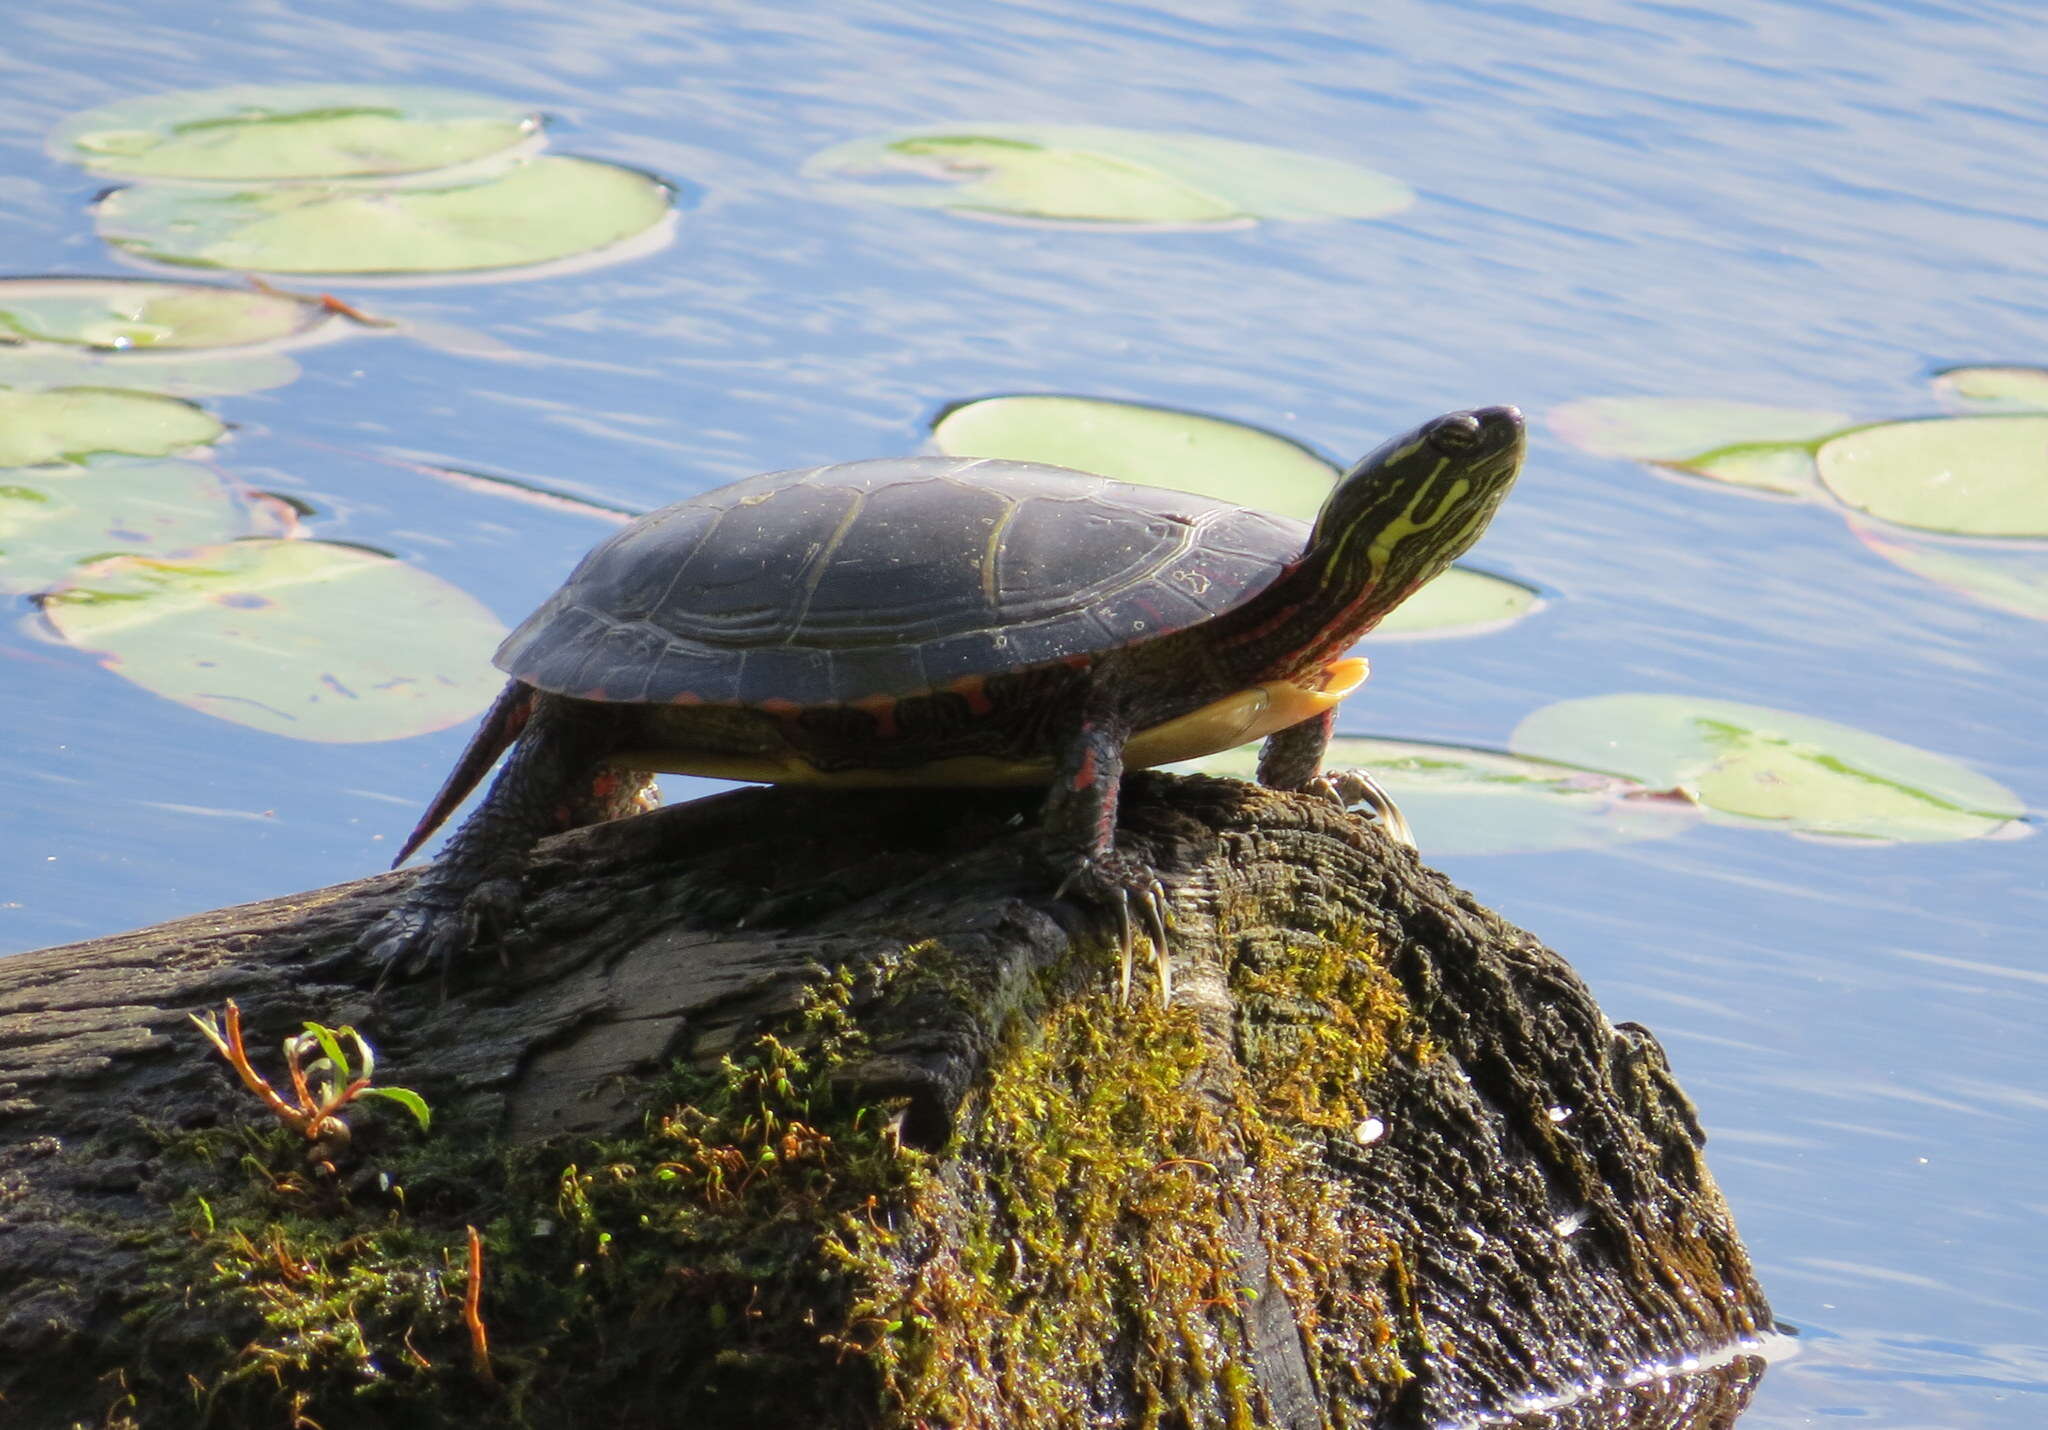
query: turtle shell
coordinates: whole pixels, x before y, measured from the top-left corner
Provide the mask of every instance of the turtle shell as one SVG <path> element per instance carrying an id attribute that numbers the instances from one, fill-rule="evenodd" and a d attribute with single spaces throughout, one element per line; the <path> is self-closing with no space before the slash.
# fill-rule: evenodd
<path id="1" fill-rule="evenodd" d="M 494 660 L 504 672 L 545 691 L 606 702 L 822 705 L 915 694 L 968 678 L 1089 656 L 1188 627 L 1241 604 L 1269 584 L 1304 551 L 1305 524 L 1195 495 L 1123 483 L 1058 467 L 1005 460 L 916 457 L 864 461 L 758 476 L 670 505 L 637 520 L 595 548 L 554 595 L 505 640 Z"/>

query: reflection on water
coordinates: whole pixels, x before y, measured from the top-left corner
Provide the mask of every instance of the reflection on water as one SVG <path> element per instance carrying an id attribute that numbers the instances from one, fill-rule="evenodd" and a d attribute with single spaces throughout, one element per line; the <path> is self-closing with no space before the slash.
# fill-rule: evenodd
<path id="1" fill-rule="evenodd" d="M 1522 1430 L 1722 1430 L 1733 1425 L 1748 1407 L 1769 1362 L 1790 1354 L 1791 1342 L 1780 1339 L 1764 1354 L 1736 1355 L 1697 1369 L 1671 1374 L 1650 1374 L 1626 1385 L 1599 1388 L 1563 1403 L 1523 1409 L 1509 1417 L 1486 1422 Z"/>
<path id="2" fill-rule="evenodd" d="M 939 405 L 972 393 L 1074 392 L 1208 412 L 1353 452 L 1433 411 L 1512 400 L 1535 414 L 1587 396 L 1692 396 L 1832 412 L 1923 411 L 1926 373 L 1964 363 L 2042 363 L 2048 168 L 2026 162 L 2048 124 L 2028 5 L 1875 6 L 1743 0 L 1712 8 L 1591 0 L 1550 7 L 1408 1 L 1360 11 L 1062 4 L 937 8 L 371 3 L 159 7 L 81 0 L 10 17 L 8 98 L 0 104 L 0 248 L 17 274 L 123 272 L 89 230 L 95 179 L 44 154 L 43 136 L 70 112 L 140 91 L 303 79 L 449 84 L 548 111 L 560 149 L 702 189 L 673 246 L 623 264 L 519 284 L 335 292 L 452 341 L 354 340 L 295 352 L 297 382 L 205 399 L 236 430 L 216 451 L 236 482 L 305 504 L 310 535 L 394 551 L 515 618 L 540 600 L 599 531 L 590 511 L 509 501 L 420 473 L 444 468 L 609 509 L 641 510 L 751 472 L 915 450 Z M 1711 1157 L 1780 1314 L 1806 1330 L 1803 1352 L 1758 1387 L 1745 1428 L 1849 1417 L 1877 1423 L 2032 1427 L 2048 1390 L 2044 1208 L 2048 894 L 2039 840 L 1866 848 L 1797 843 L 1702 825 L 1655 844 L 1443 860 L 1451 874 L 1574 959 L 1614 1015 L 1654 1026 L 1708 1123 Z M 1350 727 L 1492 748 L 1539 706 L 1630 690 L 1726 699 L 1838 721 L 1957 759 L 2041 808 L 2048 652 L 2003 572 L 2004 610 L 1873 555 L 1823 509 L 1679 484 L 1546 442 L 1476 560 L 1553 596 L 1542 618 L 1470 640 L 1381 645 Z M 0 639 L 8 823 L 0 941 L 30 947 L 372 871 L 463 737 L 331 748 L 245 733 L 108 679 L 89 659 L 17 633 Z M 945 212 L 818 199 L 800 166 L 834 144 L 969 120 L 1192 133 L 1310 153 L 1394 175 L 1419 192 L 1413 208 L 1379 219 L 1121 235 L 975 223 Z"/>

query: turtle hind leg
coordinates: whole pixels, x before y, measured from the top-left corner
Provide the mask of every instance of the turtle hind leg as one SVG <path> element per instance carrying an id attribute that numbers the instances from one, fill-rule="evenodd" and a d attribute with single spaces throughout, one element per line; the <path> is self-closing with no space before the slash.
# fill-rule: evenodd
<path id="1" fill-rule="evenodd" d="M 1092 903 L 1109 907 L 1118 919 L 1120 958 L 1119 990 L 1122 1002 L 1130 1000 L 1137 934 L 1143 932 L 1152 946 L 1162 1006 L 1172 999 L 1165 886 L 1147 863 L 1116 850 L 1117 811 L 1123 747 L 1130 731 L 1122 720 L 1103 714 L 1085 714 L 1061 743 L 1041 825 L 1049 863 L 1060 878 L 1055 897 L 1074 893 Z"/>
<path id="2" fill-rule="evenodd" d="M 1321 795 L 1349 810 L 1361 804 L 1371 809 L 1376 822 L 1391 838 L 1411 848 L 1417 847 L 1413 832 L 1395 801 L 1369 772 L 1357 769 L 1324 772 L 1322 766 L 1334 726 L 1334 708 L 1269 735 L 1261 751 L 1257 782 L 1266 787 Z"/>
<path id="3" fill-rule="evenodd" d="M 359 938 L 356 946 L 379 966 L 378 984 L 438 967 L 444 975 L 482 933 L 502 931 L 517 909 L 520 877 L 533 844 L 548 834 L 637 811 L 644 806 L 644 784 L 607 767 L 605 757 L 614 744 L 609 720 L 587 704 L 535 692 L 512 752 L 486 796 L 398 904 Z"/>

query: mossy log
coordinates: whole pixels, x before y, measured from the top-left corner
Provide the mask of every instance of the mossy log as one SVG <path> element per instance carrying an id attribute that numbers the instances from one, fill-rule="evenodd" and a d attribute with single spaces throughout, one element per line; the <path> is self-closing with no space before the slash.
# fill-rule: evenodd
<path id="1" fill-rule="evenodd" d="M 369 993 L 374 976 L 351 944 L 413 876 L 402 872 L 0 962 L 0 1419 L 9 1425 L 1058 1426 L 1418 1426 L 1520 1417 L 1532 1425 L 1727 1425 L 1746 1401 L 1770 1313 L 1701 1155 L 1701 1129 L 1648 1031 L 1607 1021 L 1564 961 L 1334 805 L 1221 780 L 1142 774 L 1126 781 L 1123 840 L 1156 864 L 1172 891 L 1174 995 L 1118 1000 L 1109 920 L 1052 897 L 1030 857 L 1029 797 L 745 790 L 552 840 L 530 873 L 525 919 L 450 979 Z M 360 1100 L 342 1111 L 353 1138 L 312 1147 L 246 1093 L 186 1016 L 236 999 L 258 1067 L 282 1081 L 276 1041 L 308 1021 L 357 1027 L 378 1049 L 377 1080 L 420 1092 L 435 1112 L 424 1134 L 392 1103 Z M 474 1280 L 484 1349 L 463 1314 Z"/>

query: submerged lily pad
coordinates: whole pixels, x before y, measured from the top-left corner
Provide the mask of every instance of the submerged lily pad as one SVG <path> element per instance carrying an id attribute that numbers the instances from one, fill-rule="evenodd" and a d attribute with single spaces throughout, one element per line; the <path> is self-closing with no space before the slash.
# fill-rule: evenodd
<path id="1" fill-rule="evenodd" d="M 325 178 L 426 172 L 486 157 L 520 144 L 539 130 L 539 116 L 504 101 L 457 91 L 414 86 L 295 84 L 248 85 L 137 96 L 73 116 L 52 132 L 50 153 L 104 175 L 193 180 Z"/>
<path id="2" fill-rule="evenodd" d="M 36 345 L 0 348 L 0 387 L 30 392 L 63 387 L 114 389 L 189 398 L 249 393 L 288 385 L 300 375 L 299 364 L 287 354 L 262 349 L 210 352 L 112 353 L 79 348 Z"/>
<path id="3" fill-rule="evenodd" d="M 209 467 L 189 462 L 104 458 L 79 466 L 0 472 L 0 592 L 23 593 L 47 589 L 82 564 L 115 554 L 169 553 L 250 534 L 283 535 L 296 524 L 296 511 L 281 500 L 235 486 Z"/>
<path id="4" fill-rule="evenodd" d="M 205 284 L 128 279 L 25 278 L 0 280 L 0 343 L 10 339 L 115 350 L 202 349 L 268 343 L 304 335 L 335 320 L 318 300 L 281 293 Z"/>
<path id="5" fill-rule="evenodd" d="M 1590 848 L 1675 836 L 1700 821 L 1698 806 L 1681 793 L 1649 790 L 1636 781 L 1593 770 L 1490 750 L 1435 743 L 1343 736 L 1331 742 L 1326 768 L 1358 767 L 1370 771 L 1399 806 L 1427 856 L 1508 853 Z M 1247 746 L 1171 767 L 1178 770 L 1255 779 L 1258 745 Z"/>
<path id="6" fill-rule="evenodd" d="M 1260 428 L 1170 408 L 1062 395 L 1013 395 L 971 401 L 946 409 L 932 425 L 933 442 L 948 455 L 1044 462 L 1135 483 L 1183 490 L 1313 522 L 1338 471 L 1323 457 L 1292 439 Z"/>
<path id="7" fill-rule="evenodd" d="M 485 706 L 503 682 L 487 659 L 505 629 L 487 608 L 447 582 L 392 558 L 353 547 L 315 541 L 261 539 L 231 542 L 167 559 L 122 556 L 88 566 L 43 601 L 43 612 L 65 641 L 101 656 L 104 666 L 156 694 L 234 723 L 302 740 L 348 743 L 402 739 L 469 719 Z"/>
<path id="8" fill-rule="evenodd" d="M 837 185 L 846 197 L 914 207 L 943 207 L 971 215 L 1114 228 L 1184 228 L 1258 221 L 1377 217 L 1412 205 L 1415 192 L 1397 179 L 1347 162 L 1267 146 L 1200 136 L 1076 126 L 995 124 L 859 140 L 818 153 L 803 166 L 807 178 L 876 178 L 883 182 Z"/>
<path id="9" fill-rule="evenodd" d="M 1941 542 L 1888 529 L 1881 531 L 1867 523 L 1851 519 L 1850 527 L 1867 548 L 1911 573 L 1954 590 L 1986 606 L 2036 620 L 2048 621 L 2048 550 L 2024 547 L 2010 550 L 1990 549 L 1983 543 Z"/>
<path id="10" fill-rule="evenodd" d="M 1685 398 L 1623 397 L 1582 399 L 1562 405 L 1549 416 L 1557 436 L 1591 454 L 1686 467 L 1726 448 L 1775 448 L 1788 444 L 1809 445 L 1851 426 L 1855 420 L 1845 413 L 1816 409 L 1791 409 L 1752 403 Z"/>
<path id="11" fill-rule="evenodd" d="M 158 394 L 90 388 L 59 388 L 39 391 L 0 390 L 0 467 L 21 467 L 57 462 L 78 462 L 93 454 L 111 453 L 154 457 L 213 442 L 226 430 L 216 417 L 187 402 Z"/>
<path id="12" fill-rule="evenodd" d="M 1276 432 L 1178 409 L 1073 396 L 1026 394 L 979 399 L 947 408 L 932 424 L 933 443 L 948 455 L 1046 462 L 1134 483 L 1186 491 L 1313 523 L 1339 469 L 1304 445 Z M 1520 583 L 1454 566 L 1410 597 L 1376 628 L 1382 635 L 1475 634 L 1510 624 L 1536 607 L 1539 593 Z"/>
<path id="13" fill-rule="evenodd" d="M 1833 721 L 1730 701 L 1665 695 L 1625 694 L 1564 701 L 1537 710 L 1519 725 L 1509 743 L 1517 753 L 1625 774 L 1652 787 L 1689 789 L 1717 822 L 1775 827 L 1792 833 L 1880 841 L 1949 841 L 1993 835 L 2022 815 L 2025 807 L 2010 790 L 1950 759 Z"/>
<path id="14" fill-rule="evenodd" d="M 2000 537 L 2048 537 L 2048 415 L 1949 417 L 1890 423 L 1863 428 L 1826 442 L 1817 452 L 1818 471 L 1827 489 L 1845 505 L 1898 525 L 1951 534 Z"/>
<path id="15" fill-rule="evenodd" d="M 1933 385 L 1937 393 L 1953 405 L 1984 411 L 2048 411 L 2048 368 L 2014 365 L 1981 365 L 1950 368 L 1936 374 Z"/>
<path id="16" fill-rule="evenodd" d="M 442 188 L 315 184 L 224 192 L 154 184 L 116 190 L 97 206 L 98 230 L 109 243 L 141 258 L 180 265 L 277 273 L 368 274 L 445 273 L 524 268 L 601 250 L 651 232 L 672 213 L 670 188 L 644 173 L 590 160 L 544 155 L 496 175 Z"/>

